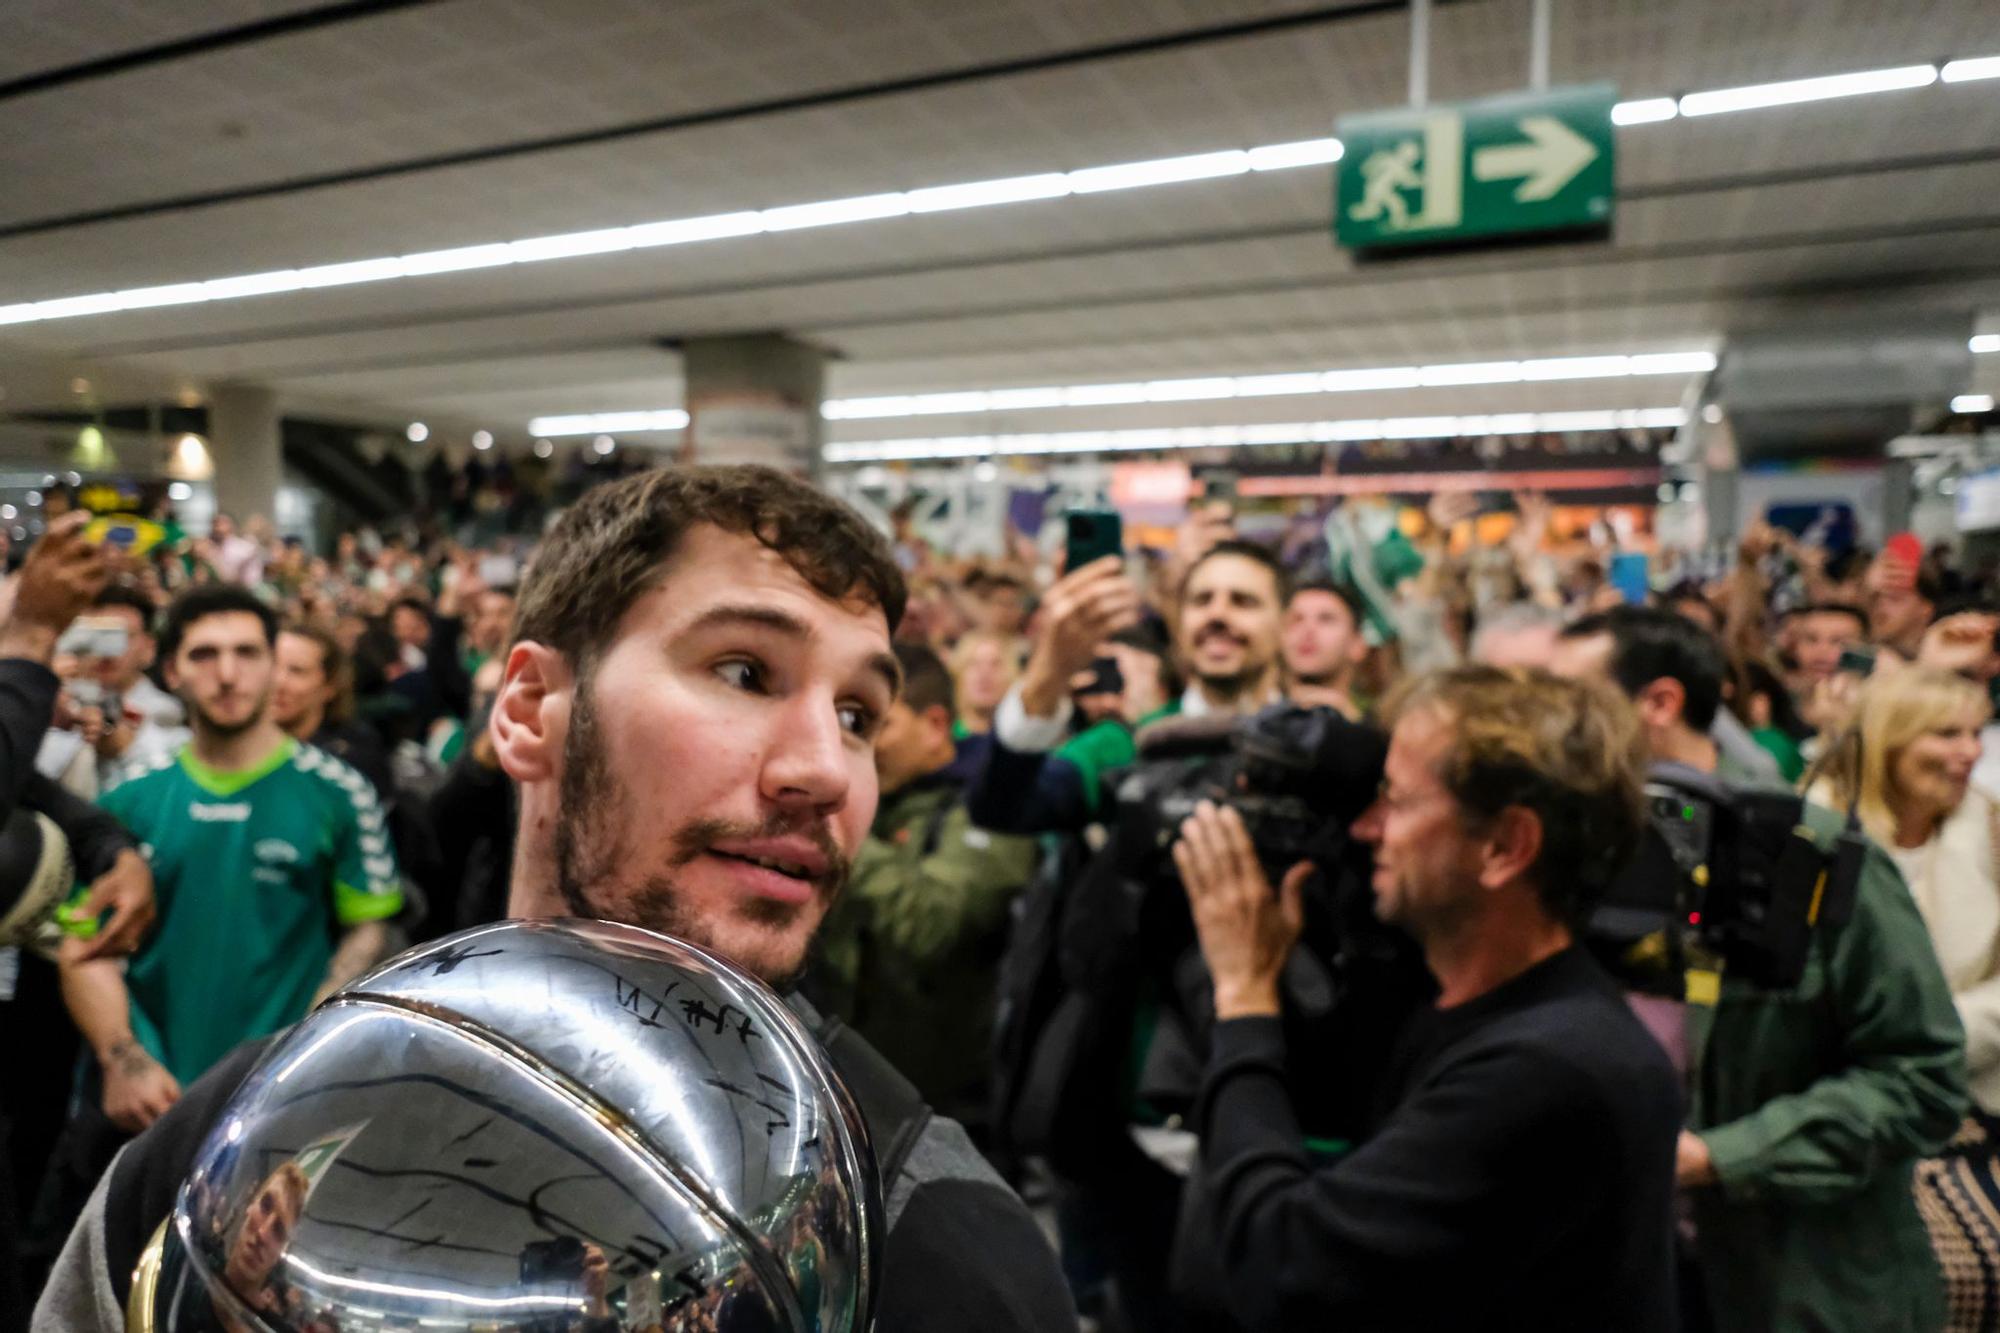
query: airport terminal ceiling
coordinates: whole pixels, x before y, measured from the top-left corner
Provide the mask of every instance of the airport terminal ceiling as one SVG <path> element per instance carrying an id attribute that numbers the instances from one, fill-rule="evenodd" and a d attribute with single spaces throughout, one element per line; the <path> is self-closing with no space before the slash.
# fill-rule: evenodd
<path id="1" fill-rule="evenodd" d="M 225 380 L 272 386 L 286 404 L 388 423 L 423 417 L 524 442 L 535 416 L 674 408 L 681 400 L 679 342 L 704 335 L 780 330 L 829 350 L 829 398 L 1704 350 L 1748 326 L 1945 312 L 2000 331 L 2000 80 L 1956 81 L 1798 104 L 1618 128 L 1618 208 L 1610 239 L 1358 264 L 1331 240 L 1331 166 L 1285 164 L 1283 152 L 1216 160 L 1212 177 L 1086 193 L 1079 175 L 1031 200 L 930 212 L 912 191 L 1327 140 L 1338 117 L 1406 102 L 1411 18 L 1406 4 L 1285 5 L 1238 0 L 883 0 L 865 5 L 492 0 L 326 5 L 35 0 L 13 13 L 1 58 L 0 411 L 23 412 L 112 400 L 191 393 Z M 2000 55 L 2000 9 L 1988 1 L 1555 0 L 1550 83 L 1611 82 L 1624 101 Z M 1308 402 L 1283 394 L 829 421 L 829 440 L 1446 414 L 1674 407 L 1686 375 L 1377 388 Z M 1431 14 L 1429 96 L 1450 103 L 1526 85 L 1531 0 L 1459 0 Z M 443 271 L 146 308 L 13 319 L 18 305 L 445 251 Z M 809 213 L 714 225 L 744 234 L 559 257 L 518 247 L 507 264 L 471 247 L 856 199 L 879 216 L 828 226 Z M 1975 358 L 1973 388 L 2000 388 L 2000 357 Z"/>

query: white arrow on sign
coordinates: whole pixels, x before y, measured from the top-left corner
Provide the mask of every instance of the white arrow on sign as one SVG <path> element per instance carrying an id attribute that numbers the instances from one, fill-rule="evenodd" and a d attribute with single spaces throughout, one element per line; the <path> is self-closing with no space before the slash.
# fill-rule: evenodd
<path id="1" fill-rule="evenodd" d="M 1531 143 L 1482 147 L 1473 152 L 1473 176 L 1480 181 L 1525 178 L 1514 194 L 1515 201 L 1525 203 L 1546 200 L 1554 196 L 1599 155 L 1599 149 L 1556 118 L 1538 115 L 1521 118 L 1519 128 L 1530 137 Z"/>

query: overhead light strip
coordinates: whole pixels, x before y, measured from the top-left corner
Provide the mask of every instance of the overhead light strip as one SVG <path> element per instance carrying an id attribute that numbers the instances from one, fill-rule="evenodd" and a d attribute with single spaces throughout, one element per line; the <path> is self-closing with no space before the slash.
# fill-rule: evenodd
<path id="1" fill-rule="evenodd" d="M 1322 165 L 1340 160 L 1342 144 L 1331 137 L 1237 149 L 697 217 L 213 279 L 0 305 L 0 326 L 409 278 L 824 226 L 838 225 Z M 1620 102 L 1612 110 L 1613 123 L 1625 126 L 1924 87 L 1940 81 L 1955 84 L 2000 77 L 2000 55 L 1898 67 Z"/>
<path id="2" fill-rule="evenodd" d="M 872 420 L 1054 408 L 1223 400 L 1227 399 L 1502 383 L 1535 383 L 1619 377 L 1707 373 L 1716 367 L 1714 353 L 1698 350 L 1632 355 L 1581 356 L 1426 366 L 1352 369 L 1229 377 L 1208 377 L 1018 389 L 964 390 L 924 394 L 830 400 L 821 407 L 827 420 Z M 678 430 L 688 423 L 685 410 L 672 408 L 647 411 L 573 414 L 533 418 L 528 424 L 529 434 L 539 437 Z"/>
<path id="3" fill-rule="evenodd" d="M 1420 417 L 952 437 L 834 443 L 823 447 L 823 458 L 833 464 L 1166 450 L 1290 444 L 1527 435 L 1634 429 L 1673 429 L 1685 423 L 1684 409 L 1672 408 Z"/>

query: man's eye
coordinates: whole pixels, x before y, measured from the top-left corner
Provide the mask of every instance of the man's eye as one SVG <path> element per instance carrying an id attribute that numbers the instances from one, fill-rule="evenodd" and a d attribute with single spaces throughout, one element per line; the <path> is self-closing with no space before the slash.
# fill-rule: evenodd
<path id="1" fill-rule="evenodd" d="M 877 717 L 874 711 L 864 706 L 848 704 L 839 706 L 838 712 L 842 726 L 851 733 L 863 737 L 871 736 Z"/>
<path id="2" fill-rule="evenodd" d="M 753 661 L 734 659 L 717 664 L 714 671 L 735 688 L 761 693 L 764 687 L 764 674 L 761 666 Z"/>

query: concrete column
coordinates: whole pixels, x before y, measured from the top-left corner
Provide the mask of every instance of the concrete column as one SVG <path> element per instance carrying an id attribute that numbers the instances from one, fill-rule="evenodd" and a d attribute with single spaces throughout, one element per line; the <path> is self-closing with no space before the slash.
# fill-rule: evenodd
<path id="1" fill-rule="evenodd" d="M 825 354 L 821 349 L 778 333 L 691 339 L 684 346 L 685 401 L 690 417 L 683 458 L 704 462 L 762 462 L 815 478 L 821 472 L 822 417 Z"/>
<path id="2" fill-rule="evenodd" d="M 277 495 L 283 473 L 279 414 L 275 392 L 258 385 L 225 385 L 216 387 L 209 396 L 210 449 L 214 462 L 214 490 L 217 509 L 233 516 L 241 524 L 258 515 L 276 521 Z"/>

